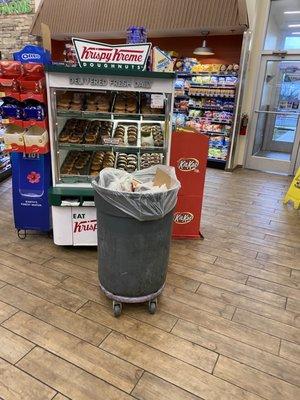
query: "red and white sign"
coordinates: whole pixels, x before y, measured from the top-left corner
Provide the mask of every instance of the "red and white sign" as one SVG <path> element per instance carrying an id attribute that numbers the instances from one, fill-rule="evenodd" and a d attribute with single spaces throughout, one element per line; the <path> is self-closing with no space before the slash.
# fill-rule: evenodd
<path id="1" fill-rule="evenodd" d="M 151 46 L 151 43 L 131 44 L 117 45 L 113 45 L 76 38 L 72 39 L 74 45 L 78 61 L 80 66 L 83 67 L 89 66 L 90 67 L 110 69 L 120 69 L 145 70 Z"/>
<path id="2" fill-rule="evenodd" d="M 198 162 L 200 161 L 195 158 L 180 158 L 177 163 L 177 166 L 180 171 L 188 172 L 190 171 L 194 171 L 198 168 L 200 163 Z"/>
<path id="3" fill-rule="evenodd" d="M 174 223 L 179 224 L 187 224 L 194 220 L 194 215 L 190 212 L 175 212 L 174 215 L 173 219 Z"/>
<path id="4" fill-rule="evenodd" d="M 92 243 L 97 243 L 97 226 L 96 209 L 93 207 L 77 207 L 73 209 L 72 218 L 73 240 L 73 244 L 75 245 L 79 244 L 84 246 L 84 244 L 89 245 Z"/>

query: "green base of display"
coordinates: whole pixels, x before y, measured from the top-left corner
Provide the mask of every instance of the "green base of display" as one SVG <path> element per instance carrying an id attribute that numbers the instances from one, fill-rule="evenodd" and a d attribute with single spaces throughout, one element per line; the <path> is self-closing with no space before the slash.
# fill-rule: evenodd
<path id="1" fill-rule="evenodd" d="M 49 72 L 75 74 L 84 74 L 105 75 L 128 76 L 140 77 L 145 78 L 152 78 L 171 79 L 175 78 L 175 73 L 171 72 L 164 72 L 142 71 L 130 69 L 129 70 L 123 69 L 118 70 L 97 68 L 86 66 L 82 68 L 78 66 L 74 67 L 69 67 L 65 65 L 59 64 L 51 64 L 49 65 L 45 65 L 45 71 Z"/>
<path id="2" fill-rule="evenodd" d="M 92 188 L 69 187 L 53 187 L 49 189 L 48 195 L 49 201 L 52 206 L 61 206 L 63 200 L 78 200 L 81 206 L 85 201 L 94 201 L 94 192 Z"/>

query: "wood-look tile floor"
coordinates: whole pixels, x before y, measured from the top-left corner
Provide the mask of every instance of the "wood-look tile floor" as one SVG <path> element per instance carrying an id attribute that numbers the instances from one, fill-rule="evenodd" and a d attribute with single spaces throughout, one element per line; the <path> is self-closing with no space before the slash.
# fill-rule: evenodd
<path id="1" fill-rule="evenodd" d="M 99 290 L 97 276 L 97 255 L 95 249 L 67 248 L 58 247 L 46 236 L 33 235 L 24 240 L 18 239 L 13 228 L 10 181 L 0 184 L 0 398 L 6 400 L 100 400 L 122 399 L 155 400 L 260 400 L 300 400 L 300 212 L 282 205 L 282 198 L 290 182 L 289 178 L 242 170 L 230 174 L 215 170 L 208 170 L 206 183 L 202 225 L 205 241 L 173 241 L 166 288 L 159 301 L 159 312 L 155 315 L 149 315 L 145 306 L 125 306 L 122 316 L 118 320 L 112 316 L 111 304 Z"/>

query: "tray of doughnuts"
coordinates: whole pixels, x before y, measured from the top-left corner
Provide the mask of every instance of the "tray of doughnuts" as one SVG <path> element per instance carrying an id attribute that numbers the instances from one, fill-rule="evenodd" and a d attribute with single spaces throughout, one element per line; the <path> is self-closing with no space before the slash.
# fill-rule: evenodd
<path id="1" fill-rule="evenodd" d="M 163 162 L 163 157 L 164 157 L 162 153 L 142 153 L 140 157 L 140 168 L 141 170 L 155 165 L 162 164 Z"/>
<path id="2" fill-rule="evenodd" d="M 138 144 L 138 134 L 139 132 L 137 123 L 132 123 L 118 122 L 115 128 L 113 136 L 114 139 L 118 139 L 119 143 L 118 144 L 122 146 L 122 145 L 129 146 L 137 146 Z"/>
<path id="3" fill-rule="evenodd" d="M 92 156 L 92 152 L 84 151 L 69 151 L 61 167 L 60 171 L 62 175 L 88 175 L 90 167 L 91 158 Z"/>
<path id="4" fill-rule="evenodd" d="M 84 100 L 84 96 L 82 93 L 72 92 L 64 92 L 57 95 L 57 108 L 63 110 L 68 111 L 81 111 L 83 108 Z"/>
<path id="5" fill-rule="evenodd" d="M 91 162 L 89 175 L 93 176 L 97 176 L 103 167 L 103 163 L 105 155 L 105 152 L 103 151 L 95 151 L 93 154 Z"/>
<path id="6" fill-rule="evenodd" d="M 84 142 L 87 127 L 88 127 L 89 123 L 88 121 L 79 119 L 72 118 L 68 120 L 67 120 L 62 130 L 59 135 L 59 142 L 62 143 L 80 144 Z"/>
<path id="7" fill-rule="evenodd" d="M 94 112 L 101 112 L 105 113 L 110 112 L 111 109 L 112 97 L 110 93 L 102 92 L 104 93 L 93 93 L 86 97 L 85 111 Z"/>
<path id="8" fill-rule="evenodd" d="M 117 153 L 116 162 L 115 168 L 117 169 L 126 171 L 130 173 L 135 172 L 138 168 L 138 158 L 137 154 L 123 153 Z"/>
<path id="9" fill-rule="evenodd" d="M 126 114 L 137 113 L 138 111 L 138 99 L 136 95 L 136 93 L 128 92 L 123 92 L 121 93 L 117 93 L 115 97 L 113 111 L 117 114 Z"/>
<path id="10" fill-rule="evenodd" d="M 144 147 L 164 147 L 164 135 L 162 127 L 162 124 L 158 123 L 154 123 L 148 124 L 144 123 L 142 124 L 141 125 L 141 146 Z"/>

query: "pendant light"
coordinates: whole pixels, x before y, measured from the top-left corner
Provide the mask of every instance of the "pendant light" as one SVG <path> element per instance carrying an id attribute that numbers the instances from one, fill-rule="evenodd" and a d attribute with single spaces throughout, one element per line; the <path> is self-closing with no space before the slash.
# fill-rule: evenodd
<path id="1" fill-rule="evenodd" d="M 202 36 L 204 36 L 203 42 L 201 47 L 197 47 L 193 52 L 193 54 L 198 55 L 206 56 L 210 55 L 214 55 L 214 51 L 209 47 L 207 47 L 206 43 L 206 39 L 209 33 L 208 31 L 204 32 L 201 32 Z"/>

